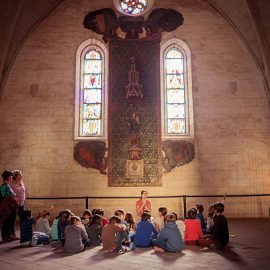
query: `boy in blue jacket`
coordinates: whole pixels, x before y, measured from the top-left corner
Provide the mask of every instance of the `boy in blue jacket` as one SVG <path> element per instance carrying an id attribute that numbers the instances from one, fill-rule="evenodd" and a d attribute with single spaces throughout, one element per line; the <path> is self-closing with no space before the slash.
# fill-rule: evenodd
<path id="1" fill-rule="evenodd" d="M 184 246 L 181 234 L 176 223 L 176 219 L 174 215 L 170 213 L 165 216 L 165 222 L 164 227 L 161 231 L 157 238 L 158 239 L 153 239 L 152 242 L 154 246 L 155 252 L 165 252 L 163 251 L 170 252 L 180 252 L 183 248 Z"/>
<path id="2" fill-rule="evenodd" d="M 141 217 L 141 221 L 137 224 L 137 228 L 134 241 L 133 249 L 136 247 L 134 246 L 141 247 L 147 247 L 152 246 L 152 240 L 156 237 L 158 233 L 156 229 L 152 223 L 150 221 L 151 216 L 149 213 L 145 212 L 143 212 Z"/>

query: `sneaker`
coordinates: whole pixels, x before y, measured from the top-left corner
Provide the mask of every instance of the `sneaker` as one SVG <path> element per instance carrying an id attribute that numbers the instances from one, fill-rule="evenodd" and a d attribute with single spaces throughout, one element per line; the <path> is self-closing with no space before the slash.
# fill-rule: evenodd
<path id="1" fill-rule="evenodd" d="M 118 251 L 116 251 L 118 255 L 122 255 L 122 254 L 126 253 L 126 249 L 124 248 L 123 248 Z"/>

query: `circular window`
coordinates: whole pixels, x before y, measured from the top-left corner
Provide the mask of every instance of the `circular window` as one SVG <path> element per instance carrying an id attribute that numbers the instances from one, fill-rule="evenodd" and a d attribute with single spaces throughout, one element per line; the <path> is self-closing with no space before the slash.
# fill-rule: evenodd
<path id="1" fill-rule="evenodd" d="M 153 5 L 154 1 L 155 0 L 114 0 L 114 4 L 118 11 L 119 11 L 123 14 L 130 16 L 138 16 L 143 14 L 150 10 Z"/>

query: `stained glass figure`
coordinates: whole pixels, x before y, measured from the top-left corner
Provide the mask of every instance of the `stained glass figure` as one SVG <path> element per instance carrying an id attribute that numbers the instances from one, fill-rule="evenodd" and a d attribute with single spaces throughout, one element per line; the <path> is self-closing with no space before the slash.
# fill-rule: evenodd
<path id="1" fill-rule="evenodd" d="M 179 103 L 184 104 L 185 102 L 185 93 L 183 89 L 172 89 L 167 91 L 167 103 Z"/>
<path id="2" fill-rule="evenodd" d="M 102 98 L 101 95 L 101 90 L 95 90 L 97 89 L 91 90 L 85 89 L 84 92 L 84 103 L 88 103 L 86 104 L 93 103 L 97 103 L 101 104 L 102 100 L 100 99 Z"/>
<path id="3" fill-rule="evenodd" d="M 146 8 L 148 4 L 148 1 L 146 0 L 119 0 L 120 6 L 125 13 L 129 15 L 133 15 L 142 13 Z"/>
<path id="4" fill-rule="evenodd" d="M 102 59 L 102 56 L 98 49 L 90 49 L 85 55 L 83 61 L 83 66 L 82 68 L 83 72 L 82 76 L 83 82 L 82 81 L 81 100 L 81 121 L 80 128 L 82 136 L 100 136 L 102 131 L 102 108 L 103 104 L 102 95 L 103 88 L 102 84 L 103 76 L 102 70 L 103 70 L 104 59 Z"/>
<path id="5" fill-rule="evenodd" d="M 185 123 L 186 123 L 185 119 L 169 119 L 168 122 L 168 133 L 171 134 L 185 134 L 186 132 L 186 128 Z"/>
<path id="6" fill-rule="evenodd" d="M 87 136 L 99 135 L 101 131 L 101 121 L 99 120 L 83 120 L 82 127 L 83 125 L 82 134 L 82 135 Z"/>
<path id="7" fill-rule="evenodd" d="M 166 106 L 166 129 L 167 134 L 181 135 L 186 133 L 186 107 L 185 92 L 184 61 L 184 56 L 178 48 L 173 47 L 166 53 L 164 61 L 165 78 Z"/>

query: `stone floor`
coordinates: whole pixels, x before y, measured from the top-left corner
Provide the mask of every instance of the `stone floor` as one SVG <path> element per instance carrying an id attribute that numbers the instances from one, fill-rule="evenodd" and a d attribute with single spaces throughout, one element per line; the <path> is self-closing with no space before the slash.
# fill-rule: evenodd
<path id="1" fill-rule="evenodd" d="M 111 269 L 120 270 L 141 269 L 145 270 L 152 269 L 205 269 L 209 270 L 216 269 L 220 270 L 225 269 L 270 269 L 270 221 L 266 219 L 249 219 L 245 220 L 229 220 L 231 238 L 229 247 L 225 250 L 221 251 L 215 251 L 205 248 L 194 246 L 188 246 L 180 254 L 155 254 L 151 248 L 143 249 L 139 249 L 117 256 L 103 251 L 101 247 L 96 247 L 75 255 L 66 254 L 59 250 L 54 250 L 50 245 L 46 246 L 25 248 L 20 248 L 18 241 L 10 243 L 2 243 L 0 246 L 0 270 L 11 270 L 16 269 L 23 270 L 28 269 L 48 270 L 97 269 L 104 270 Z"/>

